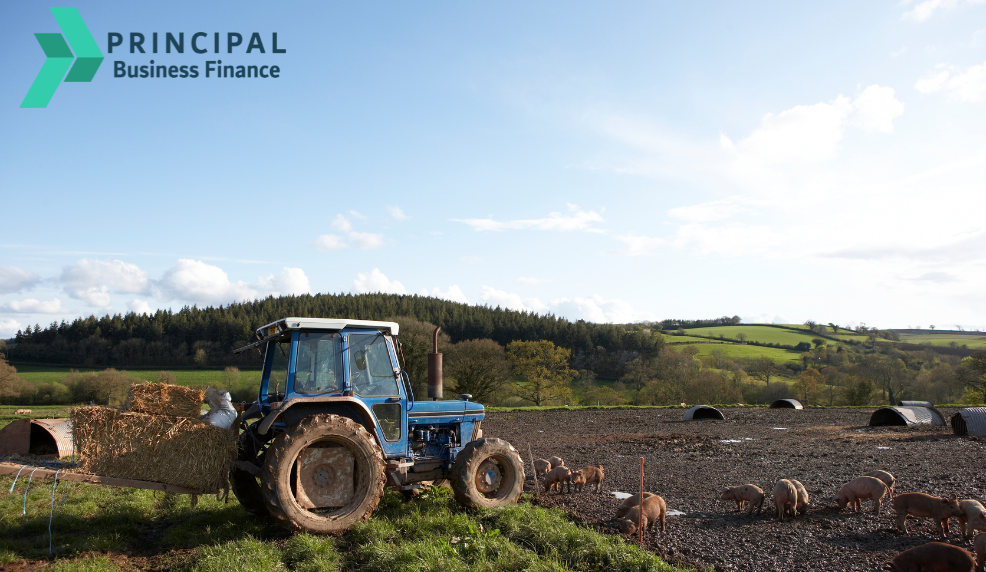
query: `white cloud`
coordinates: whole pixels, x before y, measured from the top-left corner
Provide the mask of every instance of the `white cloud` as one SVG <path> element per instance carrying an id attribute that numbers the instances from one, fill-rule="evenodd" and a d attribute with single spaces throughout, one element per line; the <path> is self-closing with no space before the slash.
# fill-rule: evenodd
<path id="1" fill-rule="evenodd" d="M 571 299 L 564 298 L 550 302 L 554 312 L 571 320 L 583 319 L 590 322 L 603 323 L 631 323 L 643 321 L 652 321 L 658 318 L 651 312 L 642 312 L 634 310 L 628 302 L 616 299 L 607 300 L 597 295 L 593 295 L 587 298 L 576 297 Z"/>
<path id="2" fill-rule="evenodd" d="M 0 294 L 8 294 L 17 293 L 34 286 L 40 282 L 40 278 L 37 274 L 25 271 L 17 267 L 5 266 L 0 266 Z"/>
<path id="3" fill-rule="evenodd" d="M 134 264 L 127 263 L 119 260 L 107 261 L 91 259 L 81 259 L 73 265 L 64 267 L 58 280 L 62 285 L 66 293 L 72 298 L 84 301 L 93 306 L 106 307 L 110 304 L 110 292 L 144 294 L 149 294 L 152 284 L 146 273 Z"/>
<path id="4" fill-rule="evenodd" d="M 407 220 L 411 218 L 410 216 L 406 215 L 400 207 L 396 206 L 387 206 L 386 208 L 392 218 L 396 220 Z"/>
<path id="5" fill-rule="evenodd" d="M 528 298 L 524 299 L 518 294 L 499 290 L 483 285 L 482 290 L 481 297 L 488 306 L 495 307 L 499 307 L 513 310 L 543 313 L 548 311 L 548 307 L 543 304 L 536 298 Z"/>
<path id="6" fill-rule="evenodd" d="M 11 338 L 15 335 L 18 330 L 23 330 L 24 326 L 19 322 L 13 319 L 0 319 L 0 338 L 6 339 Z"/>
<path id="7" fill-rule="evenodd" d="M 427 288 L 423 288 L 419 291 L 419 295 L 424 296 L 431 296 L 433 297 L 461 303 L 468 304 L 469 302 L 462 290 L 456 285 L 451 285 L 444 293 L 438 287 L 434 287 L 430 293 Z"/>
<path id="8" fill-rule="evenodd" d="M 983 64 L 972 66 L 963 71 L 954 67 L 930 73 L 915 83 L 914 87 L 921 93 L 933 93 L 944 92 L 950 101 L 975 102 L 986 98 L 986 62 Z M 938 68 L 946 67 L 943 65 Z"/>
<path id="9" fill-rule="evenodd" d="M 259 277 L 255 284 L 242 281 L 231 282 L 226 272 L 220 268 L 200 261 L 189 259 L 180 259 L 175 267 L 167 270 L 159 283 L 163 299 L 176 299 L 205 304 L 223 304 L 238 301 L 252 300 L 268 296 L 293 295 L 310 293 L 310 288 L 307 277 L 301 269 L 284 267 L 280 274 Z"/>
<path id="10" fill-rule="evenodd" d="M 762 313 L 760 314 L 750 315 L 741 317 L 741 323 L 746 324 L 793 324 L 794 322 L 783 316 L 776 314 Z"/>
<path id="11" fill-rule="evenodd" d="M 352 226 L 346 217 L 342 214 L 338 214 L 332 222 L 332 227 L 336 230 L 340 232 L 346 233 L 352 230 Z"/>
<path id="12" fill-rule="evenodd" d="M 568 213 L 552 212 L 547 217 L 539 219 L 527 219 L 508 221 L 496 221 L 491 218 L 481 219 L 451 219 L 456 222 L 461 222 L 470 226 L 477 231 L 528 230 L 573 231 L 602 232 L 591 226 L 596 222 L 603 222 L 602 216 L 594 211 L 586 211 L 573 204 L 568 204 Z"/>
<path id="13" fill-rule="evenodd" d="M 337 235 L 331 234 L 327 234 L 325 235 L 321 235 L 312 242 L 315 249 L 322 251 L 333 251 L 348 248 L 347 244 L 343 238 Z"/>
<path id="14" fill-rule="evenodd" d="M 384 244 L 384 238 L 382 234 L 378 234 L 363 232 L 355 232 L 355 231 L 348 234 L 349 239 L 361 250 L 368 250 L 382 247 Z"/>
<path id="15" fill-rule="evenodd" d="M 64 307 L 59 299 L 55 298 L 49 301 L 41 301 L 29 298 L 21 301 L 11 301 L 7 305 L 0 307 L 0 311 L 14 313 L 37 314 L 64 314 L 70 311 Z"/>
<path id="16" fill-rule="evenodd" d="M 749 206 L 751 201 L 742 197 L 729 197 L 731 198 L 717 200 L 670 209 L 668 213 L 671 217 L 690 222 L 710 222 L 734 217 L 738 215 L 751 213 Z"/>
<path id="17" fill-rule="evenodd" d="M 927 20 L 937 11 L 944 9 L 950 9 L 962 4 L 979 4 L 984 2 L 984 0 L 965 0 L 964 2 L 960 0 L 924 0 L 911 9 L 902 14 L 901 19 L 908 19 L 920 22 Z"/>
<path id="18" fill-rule="evenodd" d="M 154 315 L 155 312 L 146 301 L 143 301 L 138 299 L 134 299 L 127 303 L 127 306 L 130 311 L 137 314 Z"/>
<path id="19" fill-rule="evenodd" d="M 350 210 L 346 213 L 353 217 L 362 220 L 366 220 L 367 218 L 366 216 L 354 210 Z"/>
<path id="20" fill-rule="evenodd" d="M 390 281 L 378 268 L 374 268 L 370 274 L 358 273 L 357 277 L 354 281 L 355 290 L 359 293 L 373 293 L 408 294 L 405 288 L 398 280 Z"/>
<path id="21" fill-rule="evenodd" d="M 532 277 L 518 277 L 517 280 L 518 283 L 530 285 L 535 285 L 547 283 L 551 282 L 551 280 L 542 278 Z"/>
<path id="22" fill-rule="evenodd" d="M 652 255 L 667 248 L 668 240 L 660 237 L 651 237 L 632 234 L 626 235 L 614 235 L 613 238 L 626 244 L 627 248 L 613 251 L 610 253 L 627 256 L 641 256 Z"/>

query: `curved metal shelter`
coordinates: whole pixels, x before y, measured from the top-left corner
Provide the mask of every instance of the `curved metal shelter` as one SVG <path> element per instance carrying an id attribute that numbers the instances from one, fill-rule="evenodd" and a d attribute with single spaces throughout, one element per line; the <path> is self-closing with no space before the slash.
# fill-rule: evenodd
<path id="1" fill-rule="evenodd" d="M 722 412 L 713 407 L 705 405 L 696 405 L 687 410 L 684 415 L 684 421 L 704 419 L 724 420 L 724 416 Z"/>
<path id="2" fill-rule="evenodd" d="M 894 407 L 885 407 L 878 409 L 872 414 L 869 422 L 869 426 L 899 426 L 924 424 L 942 426 L 946 425 L 944 416 L 937 410 L 932 407 L 914 406 L 898 406 Z"/>
<path id="3" fill-rule="evenodd" d="M 931 408 L 935 406 L 932 402 L 924 401 L 899 401 L 898 404 L 899 406 L 910 407 L 920 407 Z"/>
<path id="4" fill-rule="evenodd" d="M 780 399 L 773 401 L 769 407 L 771 409 L 796 409 L 798 410 L 803 409 L 803 405 L 799 401 L 795 399 Z"/>
<path id="5" fill-rule="evenodd" d="M 58 458 L 72 455 L 74 447 L 72 433 L 72 423 L 70 418 L 62 419 L 20 419 L 12 422 L 0 430 L 0 454 L 9 454 L 51 456 Z"/>
<path id="6" fill-rule="evenodd" d="M 951 419 L 951 425 L 955 434 L 960 435 L 986 436 L 986 407 L 963 408 L 955 414 Z"/>

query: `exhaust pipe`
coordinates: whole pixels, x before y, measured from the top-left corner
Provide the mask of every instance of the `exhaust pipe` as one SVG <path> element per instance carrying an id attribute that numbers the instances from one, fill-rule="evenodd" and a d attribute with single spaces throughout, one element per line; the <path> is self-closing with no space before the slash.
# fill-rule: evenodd
<path id="1" fill-rule="evenodd" d="M 438 335 L 441 328 L 437 326 L 433 334 L 433 353 L 428 354 L 428 397 L 434 400 L 442 399 L 443 395 L 443 377 L 442 354 L 438 352 Z"/>

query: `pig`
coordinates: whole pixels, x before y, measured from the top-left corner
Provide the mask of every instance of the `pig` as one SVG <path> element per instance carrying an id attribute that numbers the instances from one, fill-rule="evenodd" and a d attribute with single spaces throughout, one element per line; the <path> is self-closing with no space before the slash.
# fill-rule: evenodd
<path id="1" fill-rule="evenodd" d="M 569 491 L 570 493 L 573 486 L 576 492 L 582 492 L 583 488 L 586 483 L 586 477 L 583 470 L 576 470 L 571 473 L 570 480 Z"/>
<path id="2" fill-rule="evenodd" d="M 861 507 L 861 499 L 870 498 L 874 499 L 874 505 L 873 514 L 879 514 L 882 501 L 887 492 L 887 486 L 879 478 L 868 476 L 862 476 L 856 478 L 842 486 L 834 499 L 839 509 L 844 509 L 848 505 L 852 504 L 852 510 L 858 512 Z"/>
<path id="3" fill-rule="evenodd" d="M 748 484 L 745 485 L 727 488 L 721 495 L 721 500 L 725 501 L 732 500 L 736 502 L 737 506 L 737 511 L 741 511 L 744 505 L 747 505 L 747 513 L 751 515 L 756 507 L 758 515 L 762 511 L 762 507 L 765 497 L 763 491 L 755 485 Z"/>
<path id="4" fill-rule="evenodd" d="M 973 572 L 976 565 L 973 555 L 963 548 L 940 542 L 930 542 L 902 552 L 888 563 L 889 569 L 895 572 Z"/>
<path id="5" fill-rule="evenodd" d="M 616 519 L 620 519 L 625 516 L 628 510 L 632 507 L 639 505 L 640 501 L 640 494 L 635 494 L 626 499 L 617 510 L 615 517 Z M 644 492 L 644 498 L 646 499 L 657 496 L 649 492 Z"/>
<path id="6" fill-rule="evenodd" d="M 784 513 L 790 508 L 793 510 L 797 505 L 798 501 L 798 493 L 796 488 L 790 480 L 784 479 L 780 479 L 775 485 L 772 492 L 774 502 L 777 509 L 778 519 L 783 520 Z"/>
<path id="7" fill-rule="evenodd" d="M 649 529 L 654 527 L 655 522 L 660 522 L 660 528 L 663 533 L 666 529 L 666 503 L 662 497 L 656 495 L 644 499 L 642 508 L 640 505 L 630 507 L 623 518 L 618 520 L 617 524 L 621 532 L 629 535 L 638 532 L 638 522 L 645 528 Z M 644 512 L 641 521 L 641 508 Z"/>
<path id="8" fill-rule="evenodd" d="M 983 572 L 986 561 L 986 534 L 981 533 L 976 535 L 974 542 L 974 548 L 976 553 L 977 565 L 976 571 Z"/>
<path id="9" fill-rule="evenodd" d="M 551 468 L 549 461 L 542 459 L 535 459 L 534 462 L 534 466 L 535 476 L 544 474 L 546 475 Z"/>
<path id="10" fill-rule="evenodd" d="M 560 466 L 564 466 L 565 464 L 564 460 L 557 456 L 553 456 L 546 460 L 550 463 L 551 470 Z"/>
<path id="11" fill-rule="evenodd" d="M 963 516 L 958 517 L 963 536 L 967 539 L 971 537 L 974 530 L 982 530 L 986 531 L 986 508 L 978 501 L 971 499 L 964 499 L 959 501 L 959 505 L 963 512 Z M 949 528 L 947 524 L 945 528 Z"/>
<path id="12" fill-rule="evenodd" d="M 14 414 L 17 415 L 28 415 L 32 414 L 32 410 L 30 409 L 17 409 Z"/>
<path id="13" fill-rule="evenodd" d="M 810 502 L 808 493 L 800 481 L 791 479 L 791 483 L 795 486 L 798 494 L 798 498 L 794 512 L 794 516 L 806 514 Z"/>
<path id="14" fill-rule="evenodd" d="M 888 488 L 889 499 L 892 499 L 894 495 L 895 479 L 891 473 L 883 470 L 872 470 L 860 476 L 868 476 L 877 478 L 883 482 Z"/>
<path id="15" fill-rule="evenodd" d="M 585 475 L 585 479 L 586 484 L 595 483 L 597 493 L 601 492 L 601 488 L 604 477 L 603 465 L 591 466 L 582 469 L 582 473 Z"/>
<path id="16" fill-rule="evenodd" d="M 948 498 L 943 498 L 921 493 L 904 493 L 893 498 L 893 505 L 897 515 L 897 528 L 907 534 L 905 519 L 909 516 L 933 518 L 938 534 L 942 536 L 946 534 L 949 519 L 953 516 L 957 518 L 964 515 L 954 493 Z"/>
<path id="17" fill-rule="evenodd" d="M 563 466 L 552 468 L 546 475 L 544 484 L 546 492 L 550 492 L 552 489 L 556 489 L 559 494 L 567 483 L 570 488 L 571 480 L 571 471 L 567 468 Z"/>

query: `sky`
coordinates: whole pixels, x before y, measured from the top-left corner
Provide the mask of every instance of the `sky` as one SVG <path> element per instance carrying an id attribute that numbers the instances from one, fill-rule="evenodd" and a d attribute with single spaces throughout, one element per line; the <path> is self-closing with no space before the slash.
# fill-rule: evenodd
<path id="1" fill-rule="evenodd" d="M 74 3 L 105 58 L 92 82 L 62 82 L 45 109 L 18 108 L 46 58 L 34 34 L 60 31 L 47 3 L 25 1 L 0 4 L 0 338 L 25 327 L 88 316 L 229 303 L 284 294 L 382 292 L 425 295 L 601 323 L 739 316 L 746 322 L 863 324 L 883 328 L 986 329 L 986 10 L 984 0 L 706 3 L 679 2 L 409 3 L 358 2 L 124 2 L 80 0 Z M 279 66 L 278 78 L 203 77 L 207 60 L 231 65 Z M 198 78 L 116 77 L 115 70 L 151 64 L 198 66 Z M 191 35 L 204 31 L 207 53 L 164 53 L 165 33 Z M 130 33 L 144 33 L 146 53 L 130 53 Z M 109 33 L 120 33 L 124 42 L 109 53 Z M 254 32 L 266 48 L 245 53 Z M 228 49 L 229 33 L 242 34 L 242 45 Z M 149 50 L 153 32 L 159 33 L 159 53 Z"/>

